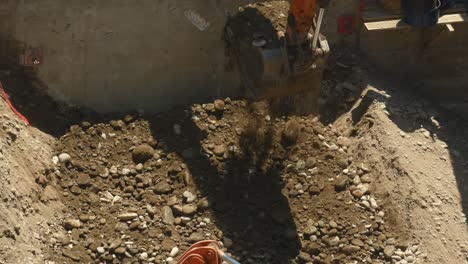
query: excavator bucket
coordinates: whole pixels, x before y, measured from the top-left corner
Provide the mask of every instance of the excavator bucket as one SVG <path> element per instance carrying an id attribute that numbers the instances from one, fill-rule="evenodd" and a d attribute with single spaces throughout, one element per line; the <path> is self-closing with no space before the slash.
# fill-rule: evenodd
<path id="1" fill-rule="evenodd" d="M 274 1 L 270 2 L 253 4 L 240 8 L 238 13 L 231 17 L 226 25 L 225 36 L 227 52 L 239 75 L 244 91 L 244 96 L 253 100 L 258 100 L 295 95 L 303 93 L 314 94 L 313 98 L 318 101 L 323 71 L 325 67 L 329 50 L 328 44 L 324 36 L 319 36 L 317 49 L 312 49 L 312 35 L 306 36 L 306 41 L 293 45 L 286 35 L 288 24 L 289 3 L 285 1 Z"/>

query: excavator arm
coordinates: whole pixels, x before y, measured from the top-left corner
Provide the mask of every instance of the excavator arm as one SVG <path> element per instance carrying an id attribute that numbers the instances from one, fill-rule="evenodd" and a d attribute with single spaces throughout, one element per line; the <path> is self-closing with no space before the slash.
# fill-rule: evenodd
<path id="1" fill-rule="evenodd" d="M 244 96 L 249 99 L 258 100 L 292 95 L 313 90 L 319 92 L 324 67 L 329 50 L 325 37 L 320 34 L 320 29 L 325 9 L 331 0 L 291 0 L 287 10 L 287 23 L 278 23 L 278 17 L 284 17 L 284 10 L 276 10 L 274 5 L 269 2 L 250 5 L 240 9 L 241 11 L 229 20 L 225 29 L 225 37 L 230 59 L 234 62 L 244 90 Z M 282 24 L 287 24 L 285 28 L 277 27 Z M 267 7 L 272 7 L 266 12 L 262 11 Z"/>

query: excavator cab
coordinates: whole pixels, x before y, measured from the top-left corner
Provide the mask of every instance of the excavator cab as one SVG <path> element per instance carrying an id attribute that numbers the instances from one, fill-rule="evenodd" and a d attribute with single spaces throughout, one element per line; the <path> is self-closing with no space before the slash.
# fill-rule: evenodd
<path id="1" fill-rule="evenodd" d="M 235 66 L 240 77 L 245 97 L 249 99 L 258 100 L 293 95 L 300 93 L 313 93 L 318 102 L 323 71 L 327 61 L 328 54 L 330 50 L 326 39 L 320 32 L 324 9 L 329 1 L 304 0 L 292 0 L 290 5 L 287 1 L 275 1 L 252 4 L 239 8 L 239 12 L 230 18 L 225 28 L 225 37 L 228 56 Z"/>

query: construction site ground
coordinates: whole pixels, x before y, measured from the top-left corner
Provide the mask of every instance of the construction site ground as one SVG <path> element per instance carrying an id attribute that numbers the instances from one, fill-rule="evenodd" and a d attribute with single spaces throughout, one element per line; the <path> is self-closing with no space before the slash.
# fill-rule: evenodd
<path id="1" fill-rule="evenodd" d="M 275 102 L 250 102 L 228 99 L 179 107 L 163 113 L 146 113 L 142 111 L 110 115 L 100 115 L 56 103 L 38 90 L 18 71 L 2 71 L 1 79 L 14 105 L 32 122 L 29 127 L 16 117 L 4 101 L 0 99 L 0 263 L 173 263 L 192 243 L 205 239 L 220 241 L 224 250 L 243 263 L 468 263 L 468 247 L 466 223 L 467 197 L 465 178 L 468 174 L 467 123 L 453 113 L 440 108 L 437 104 L 405 89 L 405 83 L 389 78 L 367 66 L 356 55 L 338 56 L 332 58 L 322 84 L 321 115 L 310 115 L 295 107 L 296 98 Z"/>

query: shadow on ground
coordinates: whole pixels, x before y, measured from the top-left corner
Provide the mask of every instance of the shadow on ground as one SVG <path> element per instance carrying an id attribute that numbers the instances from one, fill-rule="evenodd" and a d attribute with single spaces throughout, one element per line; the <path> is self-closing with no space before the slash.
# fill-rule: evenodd
<path id="1" fill-rule="evenodd" d="M 155 139 L 162 142 L 167 153 L 175 153 L 180 156 L 187 166 L 200 193 L 209 199 L 215 219 L 219 228 L 223 231 L 224 235 L 234 241 L 233 253 L 237 256 L 243 256 L 243 260 L 257 261 L 264 263 L 287 263 L 298 255 L 301 246 L 297 234 L 296 228 L 287 199 L 282 193 L 283 184 L 280 177 L 280 173 L 283 169 L 281 163 L 275 163 L 269 166 L 264 162 L 273 147 L 271 143 L 274 132 L 270 130 L 265 131 L 264 136 L 261 140 L 255 136 L 256 127 L 250 130 L 249 126 L 256 124 L 257 120 L 252 118 L 247 128 L 239 137 L 239 144 L 242 148 L 241 155 L 232 155 L 223 161 L 223 165 L 200 153 L 203 148 L 201 144 L 207 137 L 206 133 L 202 132 L 184 111 L 173 111 L 169 114 L 157 115 L 150 119 L 151 128 Z M 181 125 L 183 132 L 182 137 L 174 137 L 173 127 L 166 125 L 177 123 Z"/>

